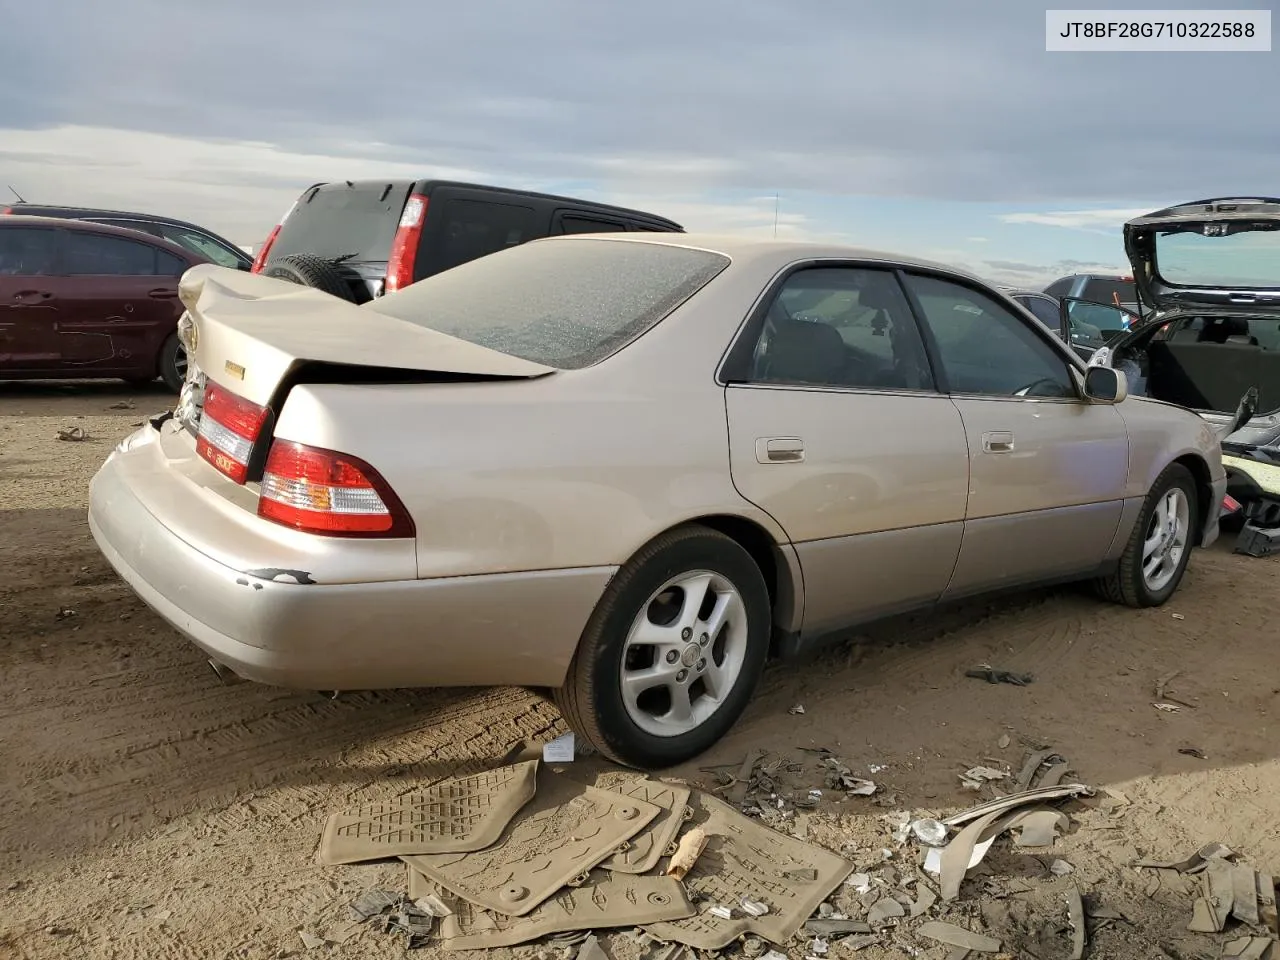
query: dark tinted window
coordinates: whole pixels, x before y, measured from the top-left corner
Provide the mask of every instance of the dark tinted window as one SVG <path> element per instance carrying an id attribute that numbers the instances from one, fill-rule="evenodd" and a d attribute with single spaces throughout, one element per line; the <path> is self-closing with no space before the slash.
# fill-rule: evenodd
<path id="1" fill-rule="evenodd" d="M 67 231 L 64 248 L 63 273 L 67 275 L 109 275 L 156 276 L 156 255 L 158 251 L 153 246 L 119 237 L 93 234 L 77 231 Z"/>
<path id="2" fill-rule="evenodd" d="M 561 218 L 561 233 L 568 234 L 594 233 L 605 232 L 626 232 L 627 228 L 625 224 L 617 221 L 600 220 L 575 216 L 565 216 Z"/>
<path id="3" fill-rule="evenodd" d="M 1091 279 L 1086 282 L 1081 298 L 1098 303 L 1117 305 L 1136 302 L 1137 297 L 1134 282 L 1109 279 Z"/>
<path id="4" fill-rule="evenodd" d="M 438 205 L 434 202 L 429 206 L 427 238 L 428 257 L 431 272 L 437 272 L 533 239 L 536 221 L 534 209 L 517 205 L 476 200 L 450 199 Z"/>
<path id="5" fill-rule="evenodd" d="M 933 383 L 919 331 L 902 290 L 893 275 L 879 270 L 848 267 L 804 269 L 788 277 L 771 304 L 753 353 L 751 380 L 819 386 L 900 389 L 932 389 Z"/>
<path id="6" fill-rule="evenodd" d="M 1061 327 L 1058 305 L 1047 299 L 1035 297 L 1018 298 L 1038 319 L 1056 333 L 1060 331 Z"/>
<path id="7" fill-rule="evenodd" d="M 925 319 L 935 339 L 951 393 L 964 394 L 1048 397 L 1073 397 L 1077 395 L 1065 361 L 1032 328 L 1028 322 L 978 290 L 934 277 L 912 276 L 909 281 L 925 315 Z"/>
<path id="8" fill-rule="evenodd" d="M 586 239 L 544 241 L 521 246 L 466 263 L 371 302 L 364 307 L 517 357 L 563 369 L 575 369 L 599 362 L 654 325 L 726 267 L 730 260 L 720 254 L 652 243 Z"/>
<path id="9" fill-rule="evenodd" d="M 272 261 L 293 254 L 310 254 L 328 259 L 345 257 L 349 260 L 382 262 L 388 260 L 391 247 L 408 194 L 408 184 L 385 183 L 349 187 L 345 184 L 327 185 L 305 194 L 283 224 L 271 251 Z"/>
<path id="10" fill-rule="evenodd" d="M 165 276 L 180 277 L 187 269 L 187 263 L 177 256 L 157 249 L 156 254 L 156 276 Z"/>
<path id="11" fill-rule="evenodd" d="M 52 229 L 22 227 L 0 227 L 0 275 L 34 276 L 51 274 L 55 269 L 57 233 Z"/>
<path id="12" fill-rule="evenodd" d="M 1044 290 L 1045 293 L 1056 297 L 1063 297 L 1068 296 L 1075 282 L 1076 277 L 1066 277 L 1055 281 L 1049 285 Z"/>

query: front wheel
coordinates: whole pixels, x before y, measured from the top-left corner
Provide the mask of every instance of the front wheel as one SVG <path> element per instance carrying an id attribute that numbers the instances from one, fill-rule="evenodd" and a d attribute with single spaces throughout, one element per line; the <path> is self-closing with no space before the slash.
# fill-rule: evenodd
<path id="1" fill-rule="evenodd" d="M 1185 572 L 1193 545 L 1198 515 L 1195 481 L 1189 471 L 1180 464 L 1171 464 L 1158 478 L 1147 497 L 1116 570 L 1110 575 L 1098 581 L 1098 589 L 1106 599 L 1133 607 L 1152 607 L 1164 604 L 1177 589 Z"/>
<path id="2" fill-rule="evenodd" d="M 771 620 L 769 594 L 761 571 L 748 552 L 731 538 L 703 527 L 689 526 L 661 535 L 624 566 L 610 584 L 587 625 L 563 687 L 556 693 L 556 702 L 573 730 L 593 748 L 616 762 L 642 769 L 660 769 L 681 763 L 705 751 L 728 731 L 744 710 L 762 672 L 767 655 Z"/>

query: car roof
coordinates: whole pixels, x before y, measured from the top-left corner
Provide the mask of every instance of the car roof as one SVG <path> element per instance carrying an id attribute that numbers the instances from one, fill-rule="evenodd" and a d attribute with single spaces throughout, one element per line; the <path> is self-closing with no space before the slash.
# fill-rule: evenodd
<path id="1" fill-rule="evenodd" d="M 697 249 L 720 254 L 736 260 L 776 260 L 780 266 L 792 262 L 813 259 L 827 259 L 879 261 L 910 268 L 943 272 L 968 279 L 991 288 L 993 284 L 961 268 L 908 255 L 858 246 L 815 241 L 783 240 L 711 233 L 638 233 L 618 234 L 594 233 L 551 237 L 530 241 L 534 243 L 607 241 L 612 242 L 651 243 Z"/>
<path id="2" fill-rule="evenodd" d="M 76 219 L 83 216 L 122 218 L 189 228 L 204 233 L 213 233 L 209 229 L 194 223 L 163 215 L 133 211 L 129 211 L 50 204 L 42 204 L 24 201 L 4 205 L 15 212 L 10 216 L 37 216 L 41 214 L 24 214 L 23 211 L 49 211 L 42 216 L 56 218 L 61 214 L 69 215 L 63 219 Z"/>
<path id="3" fill-rule="evenodd" d="M 118 236 L 145 242 L 153 246 L 159 246 L 167 252 L 174 252 L 185 259 L 197 262 L 203 262 L 191 252 L 177 244 L 143 231 L 94 222 L 74 219 L 32 215 L 9 215 L 0 217 L 0 229 L 21 226 L 42 227 L 46 229 L 53 227 L 75 231 Z"/>

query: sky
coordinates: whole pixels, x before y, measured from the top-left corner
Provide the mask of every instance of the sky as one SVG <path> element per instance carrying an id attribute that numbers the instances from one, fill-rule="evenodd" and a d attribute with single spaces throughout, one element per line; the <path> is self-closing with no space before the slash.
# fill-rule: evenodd
<path id="1" fill-rule="evenodd" d="M 1128 216 L 1213 195 L 1276 194 L 1280 128 L 1258 110 L 1280 80 L 1280 53 L 1047 53 L 1044 8 L 1018 0 L 969 5 L 940 0 L 863 3 L 826 0 L 648 0 L 644 3 L 373 0 L 354 5 L 318 0 L 221 0 L 216 6 L 189 0 L 3 0 L 5 53 L 0 59 L 0 192 L 11 185 L 30 201 L 106 206 L 168 214 L 202 223 L 242 245 L 257 245 L 305 186 L 326 179 L 439 176 L 602 199 L 670 216 L 688 229 L 839 241 L 949 262 L 996 280 L 1036 287 L 1067 273 L 1127 270 L 1119 229 Z M 1201 10 L 1242 6 L 1198 0 Z"/>

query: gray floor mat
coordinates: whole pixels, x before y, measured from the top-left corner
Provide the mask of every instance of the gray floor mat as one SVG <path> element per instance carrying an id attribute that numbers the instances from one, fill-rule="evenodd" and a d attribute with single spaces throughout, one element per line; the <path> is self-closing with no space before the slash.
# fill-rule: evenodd
<path id="1" fill-rule="evenodd" d="M 630 848 L 613 856 L 602 865 L 615 872 L 638 874 L 649 872 L 668 851 L 685 820 L 690 794 L 689 788 L 647 779 L 642 779 L 615 788 L 620 794 L 660 806 L 661 811 L 657 818 L 643 831 L 632 838 Z"/>
<path id="2" fill-rule="evenodd" d="M 415 899 L 431 893 L 439 897 L 455 912 L 439 922 L 436 934 L 445 950 L 475 950 L 519 945 L 548 935 L 585 930 L 603 930 L 679 919 L 692 916 L 694 912 L 680 883 L 670 878 L 597 871 L 580 887 L 565 888 L 524 917 L 511 917 L 482 909 L 456 896 L 409 866 L 409 896 Z"/>
<path id="3" fill-rule="evenodd" d="M 701 827 L 708 833 L 708 844 L 684 881 L 687 891 L 704 911 L 689 919 L 648 925 L 643 929 L 654 937 L 704 950 L 720 950 L 744 934 L 753 934 L 779 946 L 787 943 L 832 891 L 852 873 L 854 865 L 831 852 L 783 834 L 746 817 L 719 800 L 695 790 L 690 801 L 695 813 L 691 825 Z M 760 918 L 744 914 L 740 906 L 744 897 L 767 905 L 770 911 Z M 733 909 L 732 918 L 723 919 L 705 911 L 715 905 Z M 814 880 L 795 879 L 805 870 L 814 870 Z"/>
<path id="4" fill-rule="evenodd" d="M 581 784 L 543 769 L 538 772 L 536 797 L 513 819 L 495 844 L 479 852 L 414 855 L 401 858 L 452 892 L 488 909 L 512 916 L 526 915 L 570 882 L 588 873 L 622 848 L 624 844 L 647 826 L 661 813 L 658 805 Z"/>
<path id="5" fill-rule="evenodd" d="M 388 802 L 369 804 L 355 810 L 334 814 L 327 821 L 320 847 L 320 861 L 327 865 L 347 864 L 412 854 L 478 851 L 493 844 L 513 817 L 535 794 L 538 765 L 537 760 L 502 767 L 480 774 L 449 780 L 432 786 L 423 791 Z"/>

